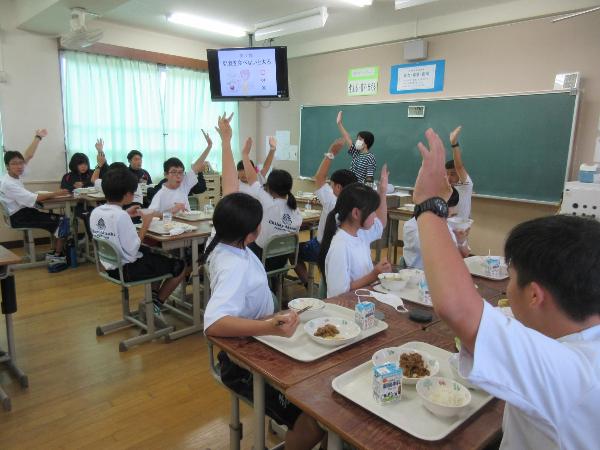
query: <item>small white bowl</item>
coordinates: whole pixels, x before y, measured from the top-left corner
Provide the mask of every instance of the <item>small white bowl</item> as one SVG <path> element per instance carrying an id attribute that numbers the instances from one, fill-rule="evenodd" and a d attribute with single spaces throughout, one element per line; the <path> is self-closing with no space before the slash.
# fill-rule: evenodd
<path id="1" fill-rule="evenodd" d="M 414 349 L 410 347 L 399 347 L 400 355 L 407 353 L 419 353 L 425 362 L 425 367 L 429 370 L 430 374 L 424 377 L 407 377 L 403 375 L 403 384 L 415 384 L 419 381 L 428 378 L 433 377 L 437 375 L 440 369 L 439 361 L 432 357 L 429 353 L 419 350 Z"/>
<path id="2" fill-rule="evenodd" d="M 423 270 L 413 268 L 411 269 L 402 269 L 397 272 L 407 279 L 407 287 L 416 287 L 420 279 L 423 274 Z"/>
<path id="3" fill-rule="evenodd" d="M 290 300 L 288 304 L 289 309 L 293 310 L 297 312 L 301 310 L 310 305 L 311 308 L 299 314 L 300 320 L 304 322 L 320 317 L 322 314 L 322 310 L 325 306 L 325 304 L 322 300 L 314 298 L 295 298 L 297 299 Z"/>
<path id="4" fill-rule="evenodd" d="M 384 348 L 379 350 L 373 354 L 372 359 L 373 366 L 379 366 L 388 363 L 393 363 L 397 365 L 399 364 L 400 355 L 404 352 L 400 348 L 396 347 L 390 347 L 388 348 Z"/>
<path id="5" fill-rule="evenodd" d="M 408 277 L 400 273 L 382 273 L 378 275 L 378 278 L 384 288 L 391 291 L 397 291 L 401 290 L 405 288 L 408 281 Z"/>
<path id="6" fill-rule="evenodd" d="M 454 379 L 456 380 L 469 389 L 477 389 L 477 387 L 469 382 L 466 378 L 462 377 L 458 371 L 459 357 L 458 353 L 454 353 L 448 358 L 448 362 L 450 366 Z"/>
<path id="7" fill-rule="evenodd" d="M 304 327 L 305 332 L 315 341 L 320 344 L 327 346 L 338 346 L 350 343 L 361 333 L 360 327 L 355 322 L 343 318 L 331 317 L 321 317 L 310 321 L 305 324 Z M 318 328 L 323 326 L 326 324 L 331 324 L 337 327 L 339 334 L 330 338 L 323 338 L 314 335 Z"/>
<path id="8" fill-rule="evenodd" d="M 455 216 L 456 217 L 451 217 L 447 219 L 448 222 L 452 230 L 464 231 L 470 228 L 471 228 L 472 225 L 474 221 L 471 219 L 466 219 L 461 217 Z"/>
<path id="9" fill-rule="evenodd" d="M 451 417 L 462 414 L 468 407 L 471 401 L 471 394 L 468 389 L 461 384 L 451 379 L 440 377 L 429 377 L 418 382 L 416 386 L 416 390 L 426 408 L 434 414 L 443 417 Z"/>

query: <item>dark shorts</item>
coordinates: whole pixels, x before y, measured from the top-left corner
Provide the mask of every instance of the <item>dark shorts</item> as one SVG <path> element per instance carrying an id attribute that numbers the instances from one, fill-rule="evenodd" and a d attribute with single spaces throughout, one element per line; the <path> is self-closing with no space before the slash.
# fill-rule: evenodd
<path id="1" fill-rule="evenodd" d="M 299 259 L 303 261 L 316 263 L 318 259 L 320 251 L 320 244 L 316 237 L 310 240 L 299 244 Z"/>
<path id="2" fill-rule="evenodd" d="M 218 355 L 220 365 L 221 381 L 230 389 L 249 400 L 253 402 L 253 378 L 250 372 L 240 367 L 231 361 L 226 353 L 221 351 Z M 268 384 L 265 384 L 265 406 L 266 414 L 277 422 L 285 425 L 291 429 L 302 412 L 298 407 L 293 404 L 279 391 Z"/>
<path id="3" fill-rule="evenodd" d="M 55 232 L 58 226 L 61 216 L 57 214 L 42 212 L 34 208 L 30 208 L 26 207 L 26 208 L 21 209 L 10 216 L 10 222 L 12 227 L 17 228 L 31 228 L 44 229 L 51 233 Z"/>
<path id="4" fill-rule="evenodd" d="M 140 251 L 144 255 L 133 262 L 123 265 L 123 276 L 125 282 L 129 282 L 138 281 L 170 274 L 175 277 L 181 274 L 185 267 L 185 263 L 182 260 L 173 258 L 160 254 L 151 252 L 149 247 L 141 246 Z M 117 268 L 112 270 L 107 270 L 108 275 L 115 279 L 119 279 L 119 273 Z"/>
<path id="5" fill-rule="evenodd" d="M 267 259 L 265 262 L 265 268 L 266 272 L 274 270 L 279 269 L 285 266 L 288 260 L 289 259 L 287 255 L 282 255 L 284 256 L 279 256 Z M 253 242 L 247 246 L 256 254 L 260 261 L 262 259 L 262 248 L 258 246 L 255 242 Z"/>

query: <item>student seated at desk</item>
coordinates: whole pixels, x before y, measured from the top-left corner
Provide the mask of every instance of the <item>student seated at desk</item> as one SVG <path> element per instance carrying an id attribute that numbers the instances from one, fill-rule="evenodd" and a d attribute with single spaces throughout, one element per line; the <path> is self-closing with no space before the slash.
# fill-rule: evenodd
<path id="1" fill-rule="evenodd" d="M 350 169 L 357 176 L 358 182 L 363 183 L 369 177 L 373 179 L 376 169 L 376 158 L 370 150 L 374 143 L 374 135 L 368 131 L 361 131 L 357 133 L 357 138 L 355 143 L 353 143 L 349 133 L 345 129 L 342 122 L 342 110 L 337 115 L 337 124 L 342 137 L 349 147 L 348 152 L 352 159 Z"/>
<path id="2" fill-rule="evenodd" d="M 266 185 L 266 177 L 270 170 L 276 149 L 276 140 L 273 136 L 269 136 L 269 152 L 261 169 L 257 167 L 251 159 L 250 162 L 256 173 L 258 182 L 262 185 Z M 244 163 L 243 160 L 238 162 L 236 167 L 240 184 L 239 188 L 240 192 L 244 192 L 248 193 L 249 187 L 248 179 L 247 179 L 244 167 Z M 252 141 L 249 137 L 246 141 L 246 145 L 251 145 Z"/>
<path id="3" fill-rule="evenodd" d="M 216 206 L 213 217 L 215 235 L 200 260 L 207 263 L 211 290 L 211 296 L 204 314 L 204 331 L 207 336 L 230 337 L 272 335 L 288 337 L 293 335 L 299 323 L 298 315 L 292 311 L 274 314 L 274 303 L 263 264 L 248 247 L 259 235 L 263 213 L 261 202 L 246 194 L 238 192 L 239 187 L 230 143 L 232 133 L 229 122 L 232 118 L 219 117 L 219 131 L 222 142 L 222 175 L 224 196 Z M 285 437 L 286 449 L 310 449 L 322 439 L 324 432 L 313 419 L 288 401 L 284 395 L 267 383 L 265 389 L 265 405 L 266 413 L 280 423 L 286 424 L 289 429 Z M 226 353 L 220 352 L 218 356 L 221 368 L 220 372 L 223 383 L 238 394 L 252 400 L 252 374 L 231 361 Z"/>
<path id="4" fill-rule="evenodd" d="M 137 177 L 138 183 L 147 184 L 152 184 L 152 180 L 150 174 L 146 170 L 142 168 L 143 154 L 138 150 L 131 150 L 127 155 L 127 159 L 129 163 L 129 170 Z"/>
<path id="5" fill-rule="evenodd" d="M 270 238 L 277 235 L 299 232 L 302 222 L 302 216 L 297 207 L 296 199 L 292 193 L 293 180 L 288 171 L 276 169 L 271 172 L 264 187 L 260 183 L 249 156 L 252 143 L 252 138 L 247 138 L 242 154 L 246 176 L 249 186 L 246 193 L 257 199 L 261 203 L 263 210 L 263 216 L 259 235 L 250 247 L 260 259 L 265 245 Z M 286 264 L 287 256 L 270 258 L 265 263 L 267 272 L 282 267 Z"/>
<path id="6" fill-rule="evenodd" d="M 139 215 L 139 205 L 134 205 L 123 211 L 123 205 L 131 204 L 134 192 L 138 185 L 135 175 L 123 165 L 111 168 L 107 171 L 102 180 L 102 187 L 107 203 L 93 209 L 90 219 L 90 225 L 94 238 L 104 239 L 111 242 L 117 247 L 123 262 L 123 271 L 124 281 L 136 281 L 155 277 L 171 273 L 172 278 L 167 279 L 159 286 L 153 286 L 153 293 L 154 313 L 160 317 L 160 307 L 181 282 L 185 274 L 185 265 L 183 261 L 160 254 L 150 252 L 149 248 L 141 244 L 155 214 L 142 214 L 142 225 L 138 233 L 130 217 Z M 101 261 L 109 276 L 116 279 L 120 278 L 118 268 L 107 262 Z"/>
<path id="7" fill-rule="evenodd" d="M 453 154 L 453 159 L 446 162 L 445 166 L 448 178 L 451 185 L 456 188 L 460 196 L 459 202 L 456 208 L 456 215 L 466 219 L 470 218 L 471 210 L 471 205 L 473 189 L 473 182 L 466 170 L 462 160 L 462 154 L 458 140 L 459 135 L 463 126 L 459 126 L 450 133 L 450 142 Z"/>
<path id="8" fill-rule="evenodd" d="M 403 224 L 403 238 L 404 242 L 403 255 L 407 267 L 414 268 L 423 269 L 423 262 L 421 248 L 421 243 L 416 218 L 414 217 Z M 467 238 L 468 238 L 469 229 L 464 231 L 454 230 L 447 224 L 448 232 L 463 258 L 467 257 L 470 253 L 470 249 Z M 449 216 L 456 216 L 456 207 L 459 203 L 460 197 L 456 188 L 452 187 L 452 194 L 448 200 Z"/>
<path id="9" fill-rule="evenodd" d="M 591 219 L 569 216 L 550 216 L 531 220 L 516 226 L 506 240 L 504 251 L 510 277 L 507 293 L 514 318 L 509 318 L 482 299 L 474 287 L 472 278 L 448 234 L 445 219 L 448 213 L 445 200 L 449 198 L 449 186 L 445 171 L 445 148 L 438 135 L 430 129 L 425 133 L 429 149 L 419 143 L 423 160 L 413 195 L 418 226 L 421 237 L 425 271 L 435 311 L 462 341 L 458 371 L 473 384 L 505 401 L 501 449 L 596 449 L 600 440 L 598 409 L 600 402 L 600 238 L 600 223 Z"/>
<path id="10" fill-rule="evenodd" d="M 378 193 L 370 187 L 359 183 L 350 184 L 343 189 L 338 197 L 334 208 L 327 217 L 319 258 L 319 267 L 327 285 L 327 297 L 335 296 L 351 290 L 360 288 L 377 281 L 379 273 L 391 272 L 391 265 L 385 259 L 373 266 L 370 247 L 371 243 L 381 238 L 382 234 L 387 222 L 387 209 L 386 194 L 388 182 L 388 171 L 385 164 L 382 169 Z"/>
<path id="11" fill-rule="evenodd" d="M 189 190 L 188 197 L 196 194 L 201 194 L 207 190 L 206 181 L 204 177 L 203 170 L 197 173 L 197 183 Z M 153 187 L 148 187 L 147 192 L 147 199 L 150 203 L 156 194 L 162 187 L 167 181 L 167 178 L 163 178 L 160 182 Z"/>
<path id="12" fill-rule="evenodd" d="M 88 157 L 82 153 L 74 153 L 71 158 L 69 164 L 69 172 L 64 175 L 61 181 L 61 188 L 72 192 L 76 189 L 90 187 L 94 185 L 92 181 L 93 171 L 90 170 Z M 84 223 L 89 236 L 91 236 L 91 232 L 89 228 L 89 214 L 93 208 L 89 207 L 86 209 L 82 203 L 78 203 L 75 208 L 75 216 L 81 218 Z"/>
<path id="13" fill-rule="evenodd" d="M 174 214 L 181 211 L 189 211 L 190 207 L 188 196 L 190 191 L 197 183 L 197 174 L 201 172 L 204 166 L 204 162 L 212 147 L 212 141 L 207 133 L 202 130 L 207 143 L 207 147 L 200 156 L 191 166 L 191 171 L 185 172 L 183 163 L 177 158 L 173 157 L 164 162 L 163 166 L 164 170 L 164 174 L 167 180 L 159 191 L 155 194 L 149 207 L 150 210 L 162 213 L 168 211 Z"/>
<path id="14" fill-rule="evenodd" d="M 24 186 L 21 176 L 25 173 L 28 163 L 34 156 L 39 144 L 47 134 L 47 129 L 36 130 L 36 134 L 32 142 L 26 150 L 24 155 L 17 151 L 7 151 L 4 155 L 4 160 L 6 172 L 0 183 L 0 199 L 4 205 L 10 217 L 11 226 L 17 228 L 37 228 L 46 230 L 51 233 L 55 233 L 59 225 L 60 215 L 40 211 L 35 208 L 37 202 L 41 202 L 70 193 L 65 188 L 55 192 L 37 194 L 27 190 Z M 63 252 L 64 244 L 64 239 L 57 237 L 54 250 L 46 254 L 46 259 L 50 268 L 66 265 L 66 258 Z"/>
<path id="15" fill-rule="evenodd" d="M 324 157 L 315 175 L 315 185 L 316 189 L 314 193 L 322 207 L 316 238 L 300 243 L 299 250 L 299 262 L 295 269 L 300 279 L 305 285 L 308 281 L 308 274 L 304 261 L 317 263 L 320 250 L 320 242 L 322 241 L 327 217 L 329 213 L 335 206 L 338 197 L 342 189 L 348 185 L 357 182 L 356 175 L 349 170 L 345 169 L 336 170 L 331 176 L 329 185 L 326 179 L 329 168 L 334 158 L 340 151 L 345 142 L 340 138 L 333 142 Z"/>

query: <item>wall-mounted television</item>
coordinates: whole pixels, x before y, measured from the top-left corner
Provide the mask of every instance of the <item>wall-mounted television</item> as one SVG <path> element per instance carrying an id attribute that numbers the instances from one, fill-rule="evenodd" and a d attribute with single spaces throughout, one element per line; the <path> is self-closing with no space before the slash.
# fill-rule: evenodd
<path id="1" fill-rule="evenodd" d="M 207 54 L 211 97 L 213 101 L 276 100 L 289 100 L 287 60 L 287 47 L 278 46 L 276 47 L 259 47 L 212 49 L 207 49 Z"/>

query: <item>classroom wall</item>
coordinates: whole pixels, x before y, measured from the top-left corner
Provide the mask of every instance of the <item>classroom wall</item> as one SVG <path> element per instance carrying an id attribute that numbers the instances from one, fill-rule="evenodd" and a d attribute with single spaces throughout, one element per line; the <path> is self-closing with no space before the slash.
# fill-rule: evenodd
<path id="1" fill-rule="evenodd" d="M 580 162 L 592 160 L 600 113 L 600 14 L 591 14 L 553 24 L 549 18 L 437 36 L 429 38 L 429 59 L 446 59 L 445 87 L 442 93 L 389 95 L 390 65 L 404 63 L 402 43 L 397 43 L 291 59 L 289 63 L 291 98 L 289 102 L 272 102 L 267 107 L 259 108 L 257 123 L 259 136 L 272 133 L 277 129 L 290 129 L 292 143 L 297 143 L 299 138 L 299 106 L 305 104 L 336 104 L 407 100 L 413 98 L 446 97 L 547 90 L 552 89 L 555 73 L 580 71 L 583 75 L 581 100 L 570 176 L 575 177 Z M 557 207 L 519 203 L 500 200 L 474 199 L 472 215 L 475 221 L 470 240 L 474 253 L 500 252 L 507 232 L 516 224 L 528 219 L 554 213 Z M 372 97 L 357 98 L 348 97 L 345 92 L 348 69 L 362 66 L 380 66 L 379 95 Z M 275 165 L 298 175 L 298 161 L 277 161 Z M 469 159 L 477 157 L 477 149 L 465 148 L 463 157 L 468 168 Z M 308 190 L 311 184 L 301 180 L 295 183 L 294 190 Z M 336 127 L 335 117 L 330 123 L 322 126 Z M 377 143 L 373 151 L 377 155 Z M 473 188 L 477 191 L 477 179 Z"/>

